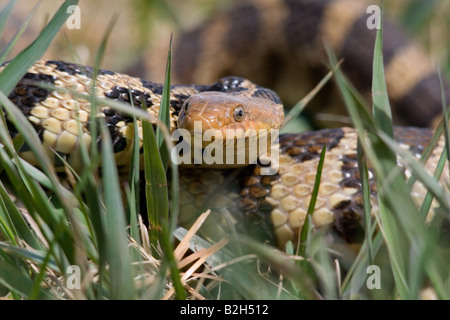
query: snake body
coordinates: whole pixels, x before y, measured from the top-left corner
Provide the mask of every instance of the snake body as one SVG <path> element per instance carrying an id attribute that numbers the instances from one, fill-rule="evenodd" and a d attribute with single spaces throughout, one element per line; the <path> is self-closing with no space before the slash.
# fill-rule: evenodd
<path id="1" fill-rule="evenodd" d="M 356 149 L 358 136 L 354 128 L 344 128 L 325 129 L 294 134 L 284 134 L 279 137 L 280 150 L 279 171 L 273 175 L 261 175 L 261 170 L 264 166 L 260 164 L 247 167 L 235 177 L 233 172 L 208 170 L 184 172 L 181 176 L 183 206 L 186 218 L 194 218 L 200 211 L 209 208 L 221 209 L 226 208 L 232 212 L 238 212 L 239 218 L 245 221 L 243 229 L 254 236 L 283 248 L 287 241 L 296 242 L 306 218 L 316 176 L 317 168 L 322 148 L 326 145 L 326 153 L 320 186 L 312 218 L 315 228 L 327 227 L 350 243 L 361 241 L 364 234 L 363 224 L 364 208 Z M 407 127 L 395 127 L 395 137 L 400 146 L 410 151 L 418 159 L 432 138 L 433 131 L 427 128 Z M 441 138 L 425 165 L 426 170 L 431 173 L 435 171 L 439 157 L 444 147 L 445 140 Z M 372 214 L 378 213 L 377 187 L 375 176 L 370 170 L 370 198 Z M 411 189 L 411 194 L 415 203 L 420 207 L 427 190 L 420 182 L 416 182 Z M 448 176 L 448 170 L 444 169 L 443 178 Z M 406 178 L 412 174 L 406 169 Z M 432 221 L 433 213 L 427 218 Z"/>
<path id="2" fill-rule="evenodd" d="M 366 28 L 367 6 L 364 2 L 349 0 L 257 0 L 240 2 L 230 10 L 220 13 L 199 27 L 183 34 L 175 44 L 174 57 L 174 76 L 179 83 L 215 83 L 211 85 L 175 85 L 170 88 L 170 122 L 172 131 L 177 128 L 181 110 L 188 99 L 199 94 L 210 95 L 223 94 L 238 97 L 263 99 L 278 111 L 261 116 L 259 120 L 273 120 L 260 126 L 279 126 L 281 102 L 275 93 L 242 78 L 248 78 L 268 87 L 275 88 L 285 101 L 294 92 L 294 102 L 303 96 L 299 89 L 308 90 L 303 65 L 314 66 L 307 74 L 317 76 L 316 72 L 326 59 L 323 43 L 328 41 L 338 56 L 344 58 L 343 68 L 351 78 L 364 89 L 370 87 L 372 54 L 376 30 Z M 181 168 L 180 182 L 181 192 L 181 222 L 187 222 L 205 209 L 227 209 L 244 222 L 246 231 L 262 231 L 262 237 L 281 247 L 289 240 L 295 240 L 304 222 L 321 149 L 326 143 L 327 149 L 321 187 L 312 220 L 316 226 L 330 226 L 346 240 L 352 241 L 361 237 L 363 211 L 359 176 L 356 157 L 356 131 L 350 128 L 337 128 L 279 136 L 279 171 L 272 175 L 261 175 L 262 164 L 250 165 L 240 169 L 228 168 L 213 169 Z M 40 88 L 40 82 L 86 94 L 91 94 L 93 69 L 67 62 L 39 60 L 29 70 L 9 96 L 33 125 L 57 168 L 62 169 L 61 155 L 75 168 L 80 167 L 79 140 L 84 139 L 88 143 L 93 139 L 102 139 L 90 135 L 87 124 L 91 116 L 89 99 L 62 92 Z M 387 83 L 397 120 L 410 125 L 430 126 L 441 113 L 441 102 L 437 75 L 423 53 L 388 19 L 384 19 L 384 58 Z M 100 97 L 125 102 L 140 108 L 144 101 L 148 112 L 156 120 L 159 109 L 163 85 L 107 70 L 99 70 L 96 81 L 95 94 Z M 134 124 L 132 117 L 105 105 L 100 106 L 97 116 L 104 118 L 112 139 L 116 162 L 120 167 L 128 164 L 131 151 Z M 397 141 L 418 157 L 429 142 L 432 133 L 430 129 L 403 127 L 395 131 Z M 431 173 L 435 167 L 444 143 L 442 138 L 426 164 Z M 417 182 L 412 191 L 413 198 L 419 203 L 424 198 L 425 188 Z M 371 193 L 372 211 L 377 210 L 375 177 L 371 174 Z M 21 156 L 32 163 L 39 165 L 25 145 L 20 151 Z M 10 136 L 15 137 L 19 131 L 7 121 Z M 445 92 L 450 99 L 450 87 L 445 83 Z M 152 57 L 151 64 L 165 65 Z M 243 104 L 232 100 L 233 109 Z M 81 133 L 78 129 L 77 118 L 83 124 Z M 211 123 L 203 113 L 206 127 Z M 231 74 L 238 76 L 222 78 Z"/>
<path id="3" fill-rule="evenodd" d="M 326 143 L 327 149 L 321 187 L 313 216 L 314 224 L 319 227 L 332 225 L 339 234 L 348 240 L 357 239 L 360 235 L 363 208 L 356 156 L 357 134 L 353 128 L 340 128 L 293 134 L 281 135 L 279 139 L 279 171 L 271 175 L 261 175 L 262 164 L 249 165 L 240 170 L 227 167 L 219 169 L 181 169 L 181 221 L 185 222 L 206 208 L 227 209 L 244 222 L 246 230 L 262 230 L 265 239 L 282 246 L 289 240 L 294 240 L 304 222 L 321 149 Z M 58 160 L 61 155 L 74 167 L 80 166 L 79 140 L 84 139 L 88 144 L 93 138 L 88 129 L 88 123 L 91 116 L 88 96 L 77 96 L 65 91 L 57 91 L 58 87 L 85 94 L 92 93 L 92 69 L 74 64 L 58 61 L 38 60 L 28 71 L 9 96 L 34 127 L 56 167 L 65 165 Z M 227 124 L 237 126 L 271 129 L 280 127 L 283 113 L 279 98 L 273 91 L 258 86 L 242 78 L 228 77 L 212 85 L 176 85 L 171 87 L 170 110 L 171 126 L 174 130 L 181 122 L 188 129 L 187 118 L 199 119 L 210 127 Z M 157 119 L 162 93 L 162 85 L 105 70 L 99 70 L 96 81 L 95 94 L 101 97 L 127 102 L 139 107 L 145 102 L 147 112 Z M 96 117 L 104 118 L 113 142 L 113 149 L 118 166 L 126 165 L 130 158 L 134 127 L 133 118 L 108 106 L 107 101 L 99 107 Z M 427 144 L 432 134 L 430 129 L 398 128 L 396 132 L 398 141 L 418 156 Z M 443 146 L 442 139 L 427 164 L 431 173 L 435 167 Z M 412 193 L 419 202 L 424 197 L 425 189 L 418 183 Z M 22 157 L 38 165 L 25 145 L 19 152 Z M 373 210 L 376 210 L 376 185 L 373 175 L 371 179 Z M 19 132 L 8 120 L 8 114 L 6 118 L 10 135 L 14 138 Z M 45 89 L 39 86 L 40 82 L 56 85 L 55 90 Z M 245 109 L 238 122 L 232 121 L 240 107 Z M 137 120 L 138 130 L 142 138 L 141 121 Z M 78 118 L 82 125 L 82 133 L 78 129 Z M 264 112 L 266 105 L 270 111 Z M 222 118 L 225 113 L 229 118 Z"/>
<path id="4" fill-rule="evenodd" d="M 371 92 L 373 52 L 377 29 L 367 28 L 369 2 L 363 1 L 339 0 L 249 0 L 239 3 L 214 15 L 197 27 L 183 33 L 175 43 L 174 58 L 174 73 L 177 80 L 183 82 L 205 82 L 229 74 L 242 76 L 274 89 L 286 105 L 292 105 L 308 93 L 327 71 L 323 66 L 329 64 L 324 44 L 329 44 L 338 58 L 343 58 L 342 69 L 361 92 Z M 322 182 L 326 186 L 320 194 L 313 218 L 315 225 L 332 225 L 339 234 L 348 240 L 361 237 L 362 209 L 361 189 L 356 161 L 356 132 L 348 128 L 338 128 L 280 137 L 280 155 L 284 162 L 278 174 L 271 177 L 258 175 L 259 166 L 248 168 L 236 189 L 239 196 L 241 209 L 250 227 L 266 230 L 266 238 L 277 239 L 282 248 L 286 240 L 297 239 L 299 229 L 303 224 L 321 147 L 327 142 L 329 167 Z M 386 81 L 395 122 L 403 125 L 425 127 L 434 127 L 442 114 L 441 94 L 438 76 L 434 65 L 421 47 L 411 39 L 389 16 L 383 17 L 383 55 Z M 396 139 L 417 156 L 427 145 L 432 133 L 430 129 L 406 128 L 396 128 Z M 339 98 L 329 90 L 318 94 L 307 111 L 311 113 L 341 113 L 344 108 L 337 102 Z M 432 173 L 443 145 L 442 139 L 426 165 Z M 424 187 L 417 183 L 412 193 L 418 205 L 423 198 Z M 374 178 L 371 183 L 373 211 L 377 211 L 376 200 L 376 184 Z M 444 94 L 450 102 L 450 86 L 444 78 Z M 156 70 L 155 58 L 146 60 L 149 71 Z"/>

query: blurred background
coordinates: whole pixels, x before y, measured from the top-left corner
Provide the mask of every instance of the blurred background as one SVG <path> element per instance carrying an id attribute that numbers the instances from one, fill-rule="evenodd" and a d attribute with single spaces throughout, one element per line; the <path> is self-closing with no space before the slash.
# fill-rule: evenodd
<path id="1" fill-rule="evenodd" d="M 76 58 L 83 64 L 92 64 L 96 53 L 110 22 L 114 22 L 113 28 L 101 67 L 117 71 L 125 71 L 140 58 L 144 57 L 156 47 L 168 46 L 170 35 L 173 31 L 175 39 L 181 31 L 196 25 L 215 12 L 232 5 L 234 1 L 216 1 L 204 0 L 196 1 L 174 0 L 167 1 L 159 0 L 99 0 L 95 1 L 85 0 L 80 0 L 78 4 L 81 12 L 81 29 L 70 29 L 64 26 L 46 53 L 45 58 L 72 61 Z M 22 23 L 32 11 L 35 6 L 39 5 L 26 31 L 9 56 L 9 60 L 23 49 L 34 39 L 63 2 L 51 0 L 19 0 L 15 6 L 5 28 L 6 32 L 0 37 L 0 43 L 2 47 L 12 38 Z M 0 0 L 0 10 L 7 4 L 10 0 Z"/>
<path id="2" fill-rule="evenodd" d="M 81 12 L 81 29 L 68 29 L 65 25 L 46 53 L 45 58 L 80 62 L 88 65 L 93 63 L 94 56 L 110 22 L 115 21 L 102 64 L 103 68 L 121 72 L 129 70 L 139 59 L 152 56 L 161 52 L 166 55 L 170 34 L 173 33 L 175 42 L 182 31 L 196 26 L 213 14 L 233 5 L 238 0 L 95 0 L 80 0 L 79 5 Z M 439 61 L 443 69 L 449 74 L 450 58 L 450 1 L 442 0 L 405 0 L 401 1 L 384 1 L 385 11 L 396 20 L 424 46 L 433 61 Z M 19 0 L 16 5 L 0 39 L 1 48 L 11 39 L 22 23 L 37 5 L 39 5 L 27 29 L 9 57 L 11 59 L 34 39 L 63 1 L 47 0 Z M 0 10 L 10 1 L 0 0 Z"/>
<path id="3" fill-rule="evenodd" d="M 80 29 L 71 29 L 64 25 L 43 58 L 93 65 L 96 53 L 108 30 L 112 28 L 100 68 L 125 73 L 159 83 L 164 81 L 165 64 L 170 37 L 172 33 L 175 46 L 184 31 L 190 30 L 216 14 L 234 5 L 238 0 L 91 0 L 80 0 L 78 4 L 80 11 Z M 400 1 L 386 0 L 384 4 L 384 12 L 401 26 L 425 50 L 433 66 L 438 62 L 445 75 L 450 75 L 450 0 L 406 0 Z M 310 91 L 324 75 L 307 60 L 291 66 L 292 60 L 281 72 L 282 76 L 274 80 L 258 62 L 256 69 L 249 67 L 249 74 L 236 74 L 236 70 L 232 70 L 230 75 L 244 76 L 257 83 L 275 90 L 281 97 L 286 108 L 290 108 Z M 0 50 L 7 44 L 30 14 L 34 12 L 29 25 L 8 58 L 12 59 L 19 52 L 32 42 L 63 2 L 62 0 L 18 0 L 0 38 Z M 341 100 L 331 80 L 314 99 L 302 115 L 282 130 L 286 132 L 298 132 L 319 127 L 329 127 L 346 125 L 351 122 L 345 115 Z M 214 75 L 212 80 L 205 80 L 194 76 L 189 80 L 177 79 L 175 69 L 180 65 L 187 65 L 182 60 L 174 63 L 172 75 L 172 83 L 195 83 L 210 84 L 219 79 Z M 0 9 L 4 7 L 10 0 L 0 0 Z M 362 92 L 366 97 L 370 102 L 370 93 Z M 244 59 L 243 65 L 247 67 L 249 62 Z M 214 65 L 217 61 L 208 61 Z M 236 62 L 240 61 L 237 55 Z"/>

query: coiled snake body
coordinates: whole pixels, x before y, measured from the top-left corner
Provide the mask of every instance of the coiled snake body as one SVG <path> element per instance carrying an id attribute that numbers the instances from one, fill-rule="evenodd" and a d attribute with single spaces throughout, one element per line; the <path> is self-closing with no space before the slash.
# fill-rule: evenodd
<path id="1" fill-rule="evenodd" d="M 356 132 L 350 128 L 341 128 L 294 134 L 280 135 L 279 171 L 272 175 L 261 175 L 261 165 L 250 165 L 242 169 L 181 169 L 181 221 L 185 222 L 205 208 L 229 208 L 245 220 L 247 226 L 263 230 L 265 237 L 282 246 L 288 240 L 294 240 L 303 224 L 311 195 L 317 164 L 322 147 L 326 144 L 327 150 L 322 182 L 313 218 L 315 226 L 333 225 L 336 230 L 348 240 L 355 238 L 361 229 L 362 203 L 356 156 Z M 33 125 L 54 162 L 55 166 L 61 165 L 55 152 L 67 159 L 68 163 L 76 168 L 79 164 L 79 138 L 88 142 L 92 139 L 86 125 L 91 116 L 89 100 L 64 92 L 45 89 L 39 86 L 39 81 L 81 93 L 91 93 L 92 69 L 65 62 L 39 60 L 32 67 L 9 96 Z M 188 127 L 186 118 L 200 119 L 211 128 L 216 125 L 237 126 L 265 129 L 277 129 L 282 124 L 283 112 L 280 100 L 274 92 L 255 85 L 241 78 L 229 77 L 209 86 L 203 85 L 175 86 L 171 87 L 170 113 L 172 130 L 177 127 L 176 120 Z M 162 90 L 162 85 L 100 69 L 96 81 L 96 96 L 128 102 L 140 107 L 144 98 L 148 113 L 157 118 Z M 132 142 L 133 118 L 102 104 L 96 117 L 104 118 L 111 134 L 117 165 L 128 164 Z M 396 132 L 397 140 L 418 156 L 431 137 L 431 130 L 414 128 L 399 128 Z M 443 147 L 442 140 L 427 163 L 432 171 Z M 419 185 L 413 191 L 414 197 L 420 201 L 424 195 L 424 188 Z M 20 152 L 23 157 L 31 162 L 35 161 L 24 146 Z M 372 176 L 372 199 L 376 210 L 376 187 Z M 14 137 L 19 132 L 8 122 L 9 134 Z M 81 120 L 83 132 L 79 133 L 77 119 Z M 220 107 L 226 108 L 223 113 Z"/>

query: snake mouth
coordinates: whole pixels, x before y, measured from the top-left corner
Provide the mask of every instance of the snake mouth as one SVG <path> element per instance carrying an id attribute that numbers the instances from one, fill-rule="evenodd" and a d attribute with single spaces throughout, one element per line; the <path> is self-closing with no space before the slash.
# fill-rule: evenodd
<path id="1" fill-rule="evenodd" d="M 214 168 L 221 167 L 239 167 L 255 163 L 260 156 L 268 153 L 272 144 L 278 135 L 278 131 L 282 122 L 284 113 L 281 105 L 264 98 L 217 92 L 203 92 L 191 96 L 183 105 L 178 118 L 178 129 L 185 143 L 190 146 L 191 158 L 197 165 L 203 165 Z"/>

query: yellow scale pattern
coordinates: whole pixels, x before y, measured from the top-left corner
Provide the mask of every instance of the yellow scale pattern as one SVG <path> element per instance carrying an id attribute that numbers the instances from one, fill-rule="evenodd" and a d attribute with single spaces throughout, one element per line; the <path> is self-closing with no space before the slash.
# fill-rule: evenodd
<path id="1" fill-rule="evenodd" d="M 91 142 L 92 137 L 88 131 L 88 119 L 91 112 L 91 105 L 88 98 L 80 97 L 67 92 L 54 90 L 50 93 L 46 99 L 38 103 L 30 110 L 29 121 L 35 125 L 40 126 L 44 129 L 42 136 L 44 145 L 52 160 L 55 151 L 69 155 L 67 161 L 75 170 L 80 169 L 81 162 L 79 143 L 79 137 L 81 136 L 87 145 Z M 160 96 L 145 88 L 139 79 L 122 74 L 116 73 L 114 74 L 98 74 L 95 85 L 95 95 L 100 98 L 105 98 L 105 93 L 109 91 L 115 86 L 138 90 L 149 94 L 153 105 L 146 110 L 157 119 L 160 103 Z M 92 93 L 92 79 L 83 74 L 71 75 L 64 71 L 57 70 L 56 65 L 48 65 L 46 60 L 39 60 L 27 71 L 30 73 L 51 75 L 56 78 L 54 85 L 77 93 L 89 95 Z M 131 140 L 133 136 L 133 124 L 121 121 L 116 124 L 120 134 L 127 138 L 127 148 L 115 154 L 118 165 L 128 164 L 131 151 Z M 32 152 L 27 151 L 20 154 L 24 159 L 35 165 L 37 164 Z M 110 106 L 100 104 L 97 116 L 102 117 L 106 116 L 101 111 Z M 176 116 L 171 115 L 171 128 L 175 128 Z M 142 127 L 138 119 L 139 136 L 142 141 Z M 79 119 L 83 131 L 80 135 L 77 117 Z"/>
<path id="2" fill-rule="evenodd" d="M 281 247 L 288 241 L 295 241 L 305 221 L 316 176 L 317 167 L 319 160 L 318 158 L 302 162 L 298 162 L 287 154 L 280 154 L 280 179 L 274 182 L 269 196 L 265 199 L 275 208 L 271 211 L 271 220 L 275 229 L 275 234 Z M 332 209 L 345 201 L 355 201 L 354 196 L 360 191 L 355 188 L 341 186 L 340 182 L 345 178 L 345 173 L 342 169 L 343 165 L 342 159 L 344 155 L 356 155 L 357 135 L 356 130 L 349 128 L 342 128 L 345 134 L 337 147 L 327 151 L 324 162 L 320 186 L 312 219 L 315 227 L 322 227 L 332 225 L 336 218 L 336 214 Z M 425 165 L 426 170 L 432 175 L 435 170 L 446 141 L 442 137 Z M 426 194 L 426 189 L 421 182 L 415 181 L 410 194 L 419 208 Z M 376 197 L 372 195 L 371 200 L 372 215 L 378 214 L 379 210 Z M 448 168 L 446 165 L 440 182 L 445 185 L 448 174 Z M 411 177 L 411 171 L 406 168 L 405 173 L 406 178 Z M 426 220 L 431 221 L 434 214 L 432 209 Z M 403 162 L 399 156 L 398 165 L 404 168 Z M 438 207 L 435 199 L 432 204 L 432 208 Z M 402 148 L 409 149 L 409 145 L 401 144 Z M 369 171 L 369 178 L 373 177 Z"/>

